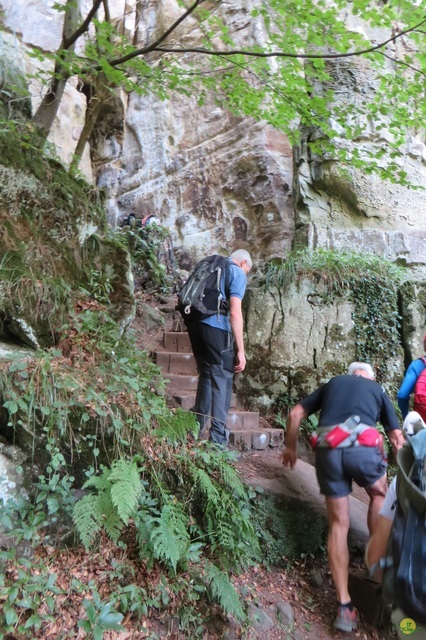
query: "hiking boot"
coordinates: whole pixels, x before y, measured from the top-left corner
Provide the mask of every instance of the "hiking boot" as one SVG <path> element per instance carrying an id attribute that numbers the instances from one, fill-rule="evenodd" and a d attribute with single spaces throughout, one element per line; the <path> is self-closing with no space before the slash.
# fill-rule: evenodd
<path id="1" fill-rule="evenodd" d="M 347 607 L 339 606 L 336 618 L 334 623 L 334 627 L 339 630 L 347 632 L 353 631 L 357 627 L 358 621 L 358 612 L 354 607 L 352 611 Z"/>
<path id="2" fill-rule="evenodd" d="M 209 434 L 209 430 L 206 426 L 199 431 L 198 438 L 198 440 L 208 440 Z"/>

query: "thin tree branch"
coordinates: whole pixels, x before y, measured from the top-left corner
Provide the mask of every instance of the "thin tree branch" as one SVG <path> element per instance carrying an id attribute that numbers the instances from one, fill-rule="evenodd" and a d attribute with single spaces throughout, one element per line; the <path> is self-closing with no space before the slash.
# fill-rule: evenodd
<path id="1" fill-rule="evenodd" d="M 156 41 L 145 47 L 136 50 L 122 57 L 108 63 L 115 67 L 128 61 L 136 57 L 139 57 L 153 51 L 160 50 L 158 47 L 190 14 L 194 12 L 197 7 L 206 0 L 196 0 L 193 5 L 178 18 Z M 100 70 L 99 65 L 94 70 Z"/>
<path id="2" fill-rule="evenodd" d="M 109 7 L 108 0 L 102 0 L 103 8 L 104 6 L 105 17 L 105 21 L 108 23 L 112 22 L 111 21 L 110 12 Z"/>
<path id="3" fill-rule="evenodd" d="M 402 60 L 400 60 L 389 55 L 383 52 L 380 52 L 381 55 L 394 63 L 404 66 L 421 75 L 425 77 L 426 77 L 426 72 L 422 71 L 421 69 L 417 68 Z"/>
<path id="4" fill-rule="evenodd" d="M 346 53 L 326 54 L 309 54 L 297 53 L 275 52 L 257 52 L 246 50 L 231 50 L 227 51 L 219 50 L 211 50 L 199 47 L 188 48 L 156 47 L 156 51 L 160 51 L 168 53 L 200 53 L 204 55 L 229 56 L 234 55 L 244 55 L 253 57 L 266 58 L 277 57 L 303 59 L 337 59 L 363 55 L 377 51 L 407 34 L 416 30 L 420 26 L 426 22 L 426 17 L 420 23 L 401 32 L 374 46 L 368 48 Z M 127 56 L 127 60 L 140 54 L 136 51 Z M 112 67 L 123 60 L 119 60 L 110 62 Z"/>
<path id="5" fill-rule="evenodd" d="M 291 100 L 289 96 L 284 94 L 272 84 L 265 79 L 260 77 L 258 74 L 249 68 L 249 63 L 245 64 L 238 63 L 230 60 L 231 64 L 229 68 L 238 67 L 258 80 L 260 84 L 265 86 L 270 89 L 272 93 L 274 93 L 280 97 L 283 101 L 289 104 L 291 108 L 295 109 L 294 105 Z M 226 71 L 226 67 L 225 69 L 221 71 Z"/>
<path id="6" fill-rule="evenodd" d="M 92 20 L 94 16 L 98 10 L 103 0 L 93 0 L 93 4 L 92 8 L 87 15 L 86 18 L 80 26 L 71 36 L 64 41 L 64 48 L 69 49 L 76 41 L 81 35 L 87 31 Z"/>

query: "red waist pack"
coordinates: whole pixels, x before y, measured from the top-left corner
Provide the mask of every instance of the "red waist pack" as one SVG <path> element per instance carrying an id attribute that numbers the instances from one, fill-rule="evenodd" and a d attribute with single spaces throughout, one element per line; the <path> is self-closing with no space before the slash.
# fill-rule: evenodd
<path id="1" fill-rule="evenodd" d="M 383 435 L 373 427 L 365 428 L 361 433 L 359 433 L 357 438 L 357 442 L 359 446 L 363 446 L 372 447 L 377 446 L 382 449 L 384 445 Z"/>

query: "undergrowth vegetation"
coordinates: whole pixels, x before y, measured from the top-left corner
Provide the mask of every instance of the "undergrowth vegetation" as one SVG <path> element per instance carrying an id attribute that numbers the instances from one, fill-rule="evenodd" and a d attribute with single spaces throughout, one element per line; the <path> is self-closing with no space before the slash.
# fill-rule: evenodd
<path id="1" fill-rule="evenodd" d="M 47 637 L 57 627 L 63 590 L 57 586 L 60 577 L 50 571 L 48 560 L 40 549 L 74 544 L 79 538 L 90 555 L 112 544 L 122 560 L 112 573 L 111 588 L 99 596 L 97 584 L 76 580 L 66 587 L 73 593 L 82 595 L 80 627 L 98 639 L 107 629 L 118 629 L 125 615 L 131 615 L 137 629 L 138 617 L 153 607 L 159 610 L 169 606 L 170 592 L 174 591 L 183 626 L 195 636 L 201 620 L 202 602 L 216 602 L 224 612 L 242 622 L 245 612 L 231 581 L 232 573 L 253 562 L 259 552 L 258 538 L 250 516 L 250 496 L 231 463 L 233 453 L 195 441 L 196 423 L 193 415 L 183 410 L 170 410 L 165 403 L 161 373 L 145 352 L 139 350 L 99 302 L 79 296 L 54 348 L 0 361 L 0 389 L 13 438 L 31 457 L 36 471 L 17 500 L 10 500 L 1 508 L 0 521 L 4 532 L 13 537 L 13 549 L 2 554 L 4 570 L 0 583 L 0 638 L 16 632 L 23 638 Z M 143 567 L 147 586 L 129 588 L 128 577 L 138 564 Z M 26 558 L 18 555 L 25 542 Z M 151 573 L 159 579 L 146 580 Z M 157 594 L 161 582 L 163 597 Z"/>
<path id="2" fill-rule="evenodd" d="M 64 171 L 29 124 L 18 118 L 6 121 L 0 135 L 2 185 L 0 199 L 6 213 L 0 217 L 5 249 L 0 265 L 0 278 L 4 301 L 0 319 L 4 329 L 15 317 L 24 318 L 27 343 L 35 326 L 33 346 L 0 360 L 1 434 L 26 454 L 26 460 L 15 467 L 23 485 L 0 508 L 0 530 L 5 550 L 0 553 L 0 639 L 16 634 L 20 639 L 92 637 L 97 640 L 109 631 L 121 631 L 125 620 L 144 633 L 151 611 L 176 617 L 181 631 L 191 637 L 202 637 L 203 621 L 216 611 L 241 623 L 245 618 L 244 607 L 232 583 L 232 575 L 259 558 L 258 536 L 251 518 L 250 494 L 232 466 L 232 453 L 195 440 L 197 425 L 192 413 L 167 407 L 162 374 L 148 354 L 137 347 L 126 325 L 132 300 L 131 287 L 126 279 L 132 266 L 138 283 L 161 293 L 171 291 L 174 275 L 163 265 L 172 257 L 167 230 L 155 225 L 146 229 L 125 229 L 105 234 L 101 195 L 79 178 Z M 43 344 L 36 340 L 46 333 Z M 99 225 L 92 224 L 98 214 Z"/>
<path id="3" fill-rule="evenodd" d="M 297 501 L 279 499 L 275 496 L 270 496 L 260 493 L 254 498 L 254 522 L 260 538 L 260 544 L 263 550 L 262 559 L 265 566 L 285 566 L 294 559 L 312 558 L 317 557 L 319 553 L 324 553 L 326 546 L 326 521 L 314 509 L 307 506 L 301 507 Z"/>
<path id="4" fill-rule="evenodd" d="M 138 286 L 148 290 L 164 293 L 170 293 L 176 283 L 177 274 L 176 273 L 172 242 L 169 230 L 160 224 L 154 223 L 147 226 L 125 226 L 121 232 L 132 257 L 134 275 Z"/>
<path id="5" fill-rule="evenodd" d="M 354 307 L 353 319 L 354 323 L 356 360 L 369 362 L 375 367 L 378 380 L 385 380 L 390 362 L 398 354 L 399 340 L 399 331 L 401 320 L 398 308 L 398 290 L 405 277 L 405 269 L 381 257 L 365 253 L 319 249 L 314 250 L 304 249 L 293 253 L 282 260 L 276 260 L 268 263 L 261 279 L 261 284 L 267 288 L 274 287 L 284 291 L 293 283 L 305 278 L 321 288 L 322 298 L 325 304 L 335 304 L 337 300 L 345 297 L 351 301 Z"/>

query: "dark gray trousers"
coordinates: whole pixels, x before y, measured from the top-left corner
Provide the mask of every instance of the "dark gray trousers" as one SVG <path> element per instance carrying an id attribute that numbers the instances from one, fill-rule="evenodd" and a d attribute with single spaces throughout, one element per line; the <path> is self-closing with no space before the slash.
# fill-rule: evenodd
<path id="1" fill-rule="evenodd" d="M 226 427 L 226 423 L 231 401 L 234 370 L 234 344 L 232 333 L 212 327 L 204 323 L 187 321 L 187 326 L 192 348 L 197 364 L 199 376 L 195 403 L 192 410 L 196 414 L 201 430 L 207 425 L 207 421 L 211 419 L 210 432 L 210 440 L 221 445 L 227 445 L 230 433 Z"/>

